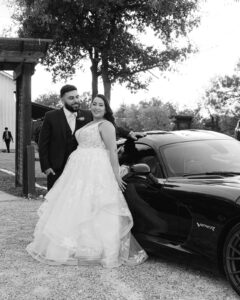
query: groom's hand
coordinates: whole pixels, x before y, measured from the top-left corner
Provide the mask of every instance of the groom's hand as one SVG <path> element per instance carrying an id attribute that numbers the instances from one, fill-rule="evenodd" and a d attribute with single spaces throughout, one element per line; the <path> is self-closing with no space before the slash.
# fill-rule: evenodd
<path id="1" fill-rule="evenodd" d="M 128 137 L 135 141 L 139 139 L 140 138 L 145 137 L 147 134 L 146 133 L 136 132 L 131 131 L 128 135 Z"/>
<path id="2" fill-rule="evenodd" d="M 46 169 L 44 173 L 47 175 L 45 176 L 49 176 L 51 174 L 55 175 L 55 173 L 53 169 L 52 168 L 48 168 L 47 171 Z"/>

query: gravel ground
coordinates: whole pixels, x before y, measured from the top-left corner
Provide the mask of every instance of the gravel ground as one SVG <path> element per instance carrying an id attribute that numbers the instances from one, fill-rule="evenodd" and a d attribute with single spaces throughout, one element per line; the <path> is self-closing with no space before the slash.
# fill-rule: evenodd
<path id="1" fill-rule="evenodd" d="M 228 283 L 210 263 L 201 258 L 188 254 L 183 254 L 173 251 L 160 251 L 159 257 L 152 257 L 142 265 L 133 268 L 124 266 L 114 269 L 104 269 L 99 266 L 49 266 L 41 264 L 35 261 L 26 253 L 25 248 L 32 238 L 32 234 L 37 220 L 36 211 L 40 204 L 41 200 L 28 200 L 11 196 L 11 199 L 0 201 L 1 228 L 0 235 L 0 300 L 33 300 L 37 299 L 62 300 L 71 299 L 124 300 L 178 299 L 191 300 L 220 299 L 228 300 L 239 299 Z"/>

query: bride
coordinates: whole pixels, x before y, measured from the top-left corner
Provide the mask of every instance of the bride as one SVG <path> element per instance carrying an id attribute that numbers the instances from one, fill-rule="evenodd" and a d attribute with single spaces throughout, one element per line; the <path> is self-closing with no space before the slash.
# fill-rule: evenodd
<path id="1" fill-rule="evenodd" d="M 78 147 L 70 156 L 61 177 L 57 180 L 52 189 L 47 193 L 45 202 L 40 207 L 38 211 L 39 219 L 35 229 L 33 242 L 27 246 L 28 253 L 37 260 L 49 264 L 94 264 L 98 263 L 107 268 L 117 267 L 123 264 L 128 265 L 137 265 L 147 260 L 147 255 L 131 234 L 130 230 L 133 225 L 133 219 L 123 195 L 126 183 L 121 179 L 117 154 L 115 127 L 112 111 L 106 98 L 99 94 L 94 99 L 91 104 L 91 110 L 94 120 L 75 132 L 78 143 Z"/>

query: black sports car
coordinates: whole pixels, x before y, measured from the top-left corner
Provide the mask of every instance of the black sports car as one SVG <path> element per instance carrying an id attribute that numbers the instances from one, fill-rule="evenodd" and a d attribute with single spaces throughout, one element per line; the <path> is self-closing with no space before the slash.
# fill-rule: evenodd
<path id="1" fill-rule="evenodd" d="M 118 145 L 118 151 L 120 164 L 130 171 L 122 178 L 128 183 L 125 196 L 134 219 L 133 233 L 142 246 L 149 252 L 157 251 L 159 245 L 175 247 L 181 250 L 202 254 L 213 260 L 221 266 L 234 289 L 240 294 L 240 143 L 235 139 L 220 133 L 200 130 L 185 130 L 168 132 L 163 131 L 149 132 L 146 137 L 142 138 L 135 142 L 128 140 L 119 140 Z"/>

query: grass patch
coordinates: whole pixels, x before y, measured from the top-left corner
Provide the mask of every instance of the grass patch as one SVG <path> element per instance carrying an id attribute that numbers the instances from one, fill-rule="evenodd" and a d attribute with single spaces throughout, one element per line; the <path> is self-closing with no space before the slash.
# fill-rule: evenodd
<path id="1" fill-rule="evenodd" d="M 10 175 L 0 171 L 0 190 L 18 197 L 23 197 L 22 188 L 23 187 L 16 187 L 15 184 L 15 176 Z M 32 198 L 36 199 L 40 197 L 41 195 L 45 195 L 46 194 L 46 190 L 40 188 L 36 188 L 36 192 L 33 196 L 32 194 Z M 45 183 L 44 178 L 41 178 L 41 180 L 37 180 L 37 183 L 41 185 L 45 185 Z"/>

